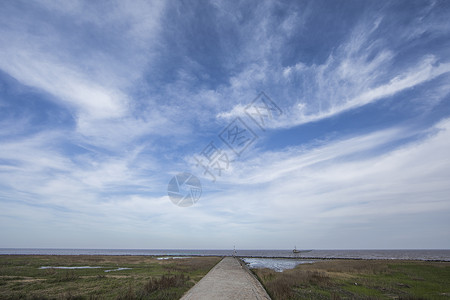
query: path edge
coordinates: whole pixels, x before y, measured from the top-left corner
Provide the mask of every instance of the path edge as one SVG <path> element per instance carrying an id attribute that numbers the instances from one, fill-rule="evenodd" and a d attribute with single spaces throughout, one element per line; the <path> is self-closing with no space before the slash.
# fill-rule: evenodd
<path id="1" fill-rule="evenodd" d="M 190 292 L 201 282 L 204 278 L 218 266 L 220 262 L 222 262 L 225 257 L 228 257 L 226 256 L 222 256 L 222 257 L 207 273 L 197 282 L 179 298 L 181 299 L 179 300 L 184 299 L 190 299 L 188 298 L 184 298 L 187 297 Z"/>
<path id="2" fill-rule="evenodd" d="M 241 258 L 237 257 L 235 257 L 241 265 L 241 266 L 253 279 L 254 280 L 262 287 L 266 295 L 267 299 L 271 300 L 272 299 L 269 294 L 264 285 L 254 273 L 250 270 L 246 264 Z"/>

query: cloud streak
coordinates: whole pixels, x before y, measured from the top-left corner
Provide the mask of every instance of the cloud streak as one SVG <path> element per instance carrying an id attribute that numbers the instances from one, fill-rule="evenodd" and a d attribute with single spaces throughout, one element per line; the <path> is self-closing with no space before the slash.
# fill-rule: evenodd
<path id="1" fill-rule="evenodd" d="M 430 247 L 448 247 L 447 235 L 431 232 L 449 224 L 442 216 L 449 211 L 448 192 L 449 106 L 448 7 L 438 2 L 423 3 L 419 6 L 408 3 L 347 3 L 323 5 L 317 2 L 242 1 L 238 3 L 172 3 L 159 1 L 103 2 L 74 1 L 62 4 L 43 0 L 30 2 L 1 2 L 0 8 L 0 222 L 5 230 L 0 235 L 1 246 L 85 247 L 196 248 L 220 248 L 235 244 L 242 248 L 291 248 L 294 239 L 303 240 L 306 247 L 424 247 L 430 236 L 437 236 Z M 168 181 L 177 172 L 189 171 L 201 177 L 203 170 L 196 167 L 193 158 L 237 116 L 241 116 L 260 138 L 214 183 L 203 177 L 203 196 L 195 206 L 185 209 L 173 205 L 166 194 Z M 263 90 L 283 111 L 282 115 L 269 122 L 264 132 L 245 115 L 244 109 Z M 428 221 L 416 237 L 404 228 L 416 228 L 417 217 Z M 372 245 L 365 244 L 367 233 L 374 237 Z"/>

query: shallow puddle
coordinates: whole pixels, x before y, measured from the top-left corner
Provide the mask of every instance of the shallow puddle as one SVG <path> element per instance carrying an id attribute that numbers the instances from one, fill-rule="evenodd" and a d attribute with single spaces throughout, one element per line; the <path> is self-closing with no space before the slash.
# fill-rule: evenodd
<path id="1" fill-rule="evenodd" d="M 95 267 L 89 266 L 77 266 L 73 267 L 57 266 L 43 266 L 38 269 L 95 269 L 102 268 L 104 267 L 94 266 Z"/>
<path id="2" fill-rule="evenodd" d="M 281 272 L 287 269 L 291 269 L 295 268 L 298 264 L 306 264 L 313 263 L 317 260 L 293 259 L 271 258 L 241 258 L 247 264 L 249 268 L 255 269 L 259 269 L 266 268 L 272 269 L 278 272 Z"/>

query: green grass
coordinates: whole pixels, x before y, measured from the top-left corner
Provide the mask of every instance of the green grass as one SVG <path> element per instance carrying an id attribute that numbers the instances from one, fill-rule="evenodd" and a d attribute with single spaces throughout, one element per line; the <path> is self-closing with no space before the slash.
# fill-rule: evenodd
<path id="1" fill-rule="evenodd" d="M 253 270 L 274 300 L 283 299 L 450 299 L 450 262 L 437 262 L 369 260 L 326 260 L 310 264 L 299 265 L 294 270 L 286 270 L 280 273 L 267 269 Z"/>
<path id="2" fill-rule="evenodd" d="M 15 256 L 1 255 L 0 260 L 0 299 L 177 299 L 204 276 L 212 267 L 220 261 L 220 257 L 196 257 L 180 259 L 159 260 L 149 256 Z M 38 269 L 42 266 L 98 266 L 103 268 L 97 269 L 77 269 L 73 270 L 59 269 Z M 105 273 L 104 271 L 110 269 L 117 269 L 119 266 L 133 269 Z"/>

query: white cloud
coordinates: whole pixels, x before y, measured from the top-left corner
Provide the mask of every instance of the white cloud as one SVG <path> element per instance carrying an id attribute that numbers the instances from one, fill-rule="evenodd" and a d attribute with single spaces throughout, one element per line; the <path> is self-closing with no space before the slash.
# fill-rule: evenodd
<path id="1" fill-rule="evenodd" d="M 231 119 L 242 114 L 242 103 L 248 103 L 252 98 L 251 94 L 255 95 L 263 89 L 281 106 L 285 112 L 284 116 L 267 125 L 273 128 L 288 128 L 311 122 L 322 120 L 365 105 L 384 99 L 433 80 L 450 72 L 450 63 L 446 62 L 445 58 L 432 53 L 422 56 L 406 66 L 394 66 L 399 54 L 377 30 L 383 22 L 383 17 L 376 15 L 370 18 L 364 19 L 349 33 L 347 40 L 335 48 L 324 63 L 308 65 L 300 60 L 283 68 L 280 59 L 276 56 L 262 55 L 267 59 L 261 61 L 257 66 L 250 64 L 238 75 L 234 77 L 239 84 L 230 81 L 229 90 L 224 89 L 224 95 L 234 94 L 235 89 L 241 97 L 231 97 L 239 100 L 234 102 L 232 107 L 220 112 L 215 116 L 219 119 Z M 247 57 L 258 57 L 262 48 L 272 53 L 276 49 L 284 44 L 285 40 L 271 37 L 277 33 L 277 29 L 265 30 L 262 38 L 265 42 L 249 42 Z M 415 31 L 415 27 L 405 29 L 399 38 L 407 41 L 412 38 L 411 34 Z M 441 98 L 450 91 L 450 86 L 442 83 L 438 89 L 442 90 L 438 97 Z M 423 105 L 434 106 L 438 101 L 426 100 Z M 244 76 L 250 73 L 259 75 Z M 266 45 L 260 48 L 260 44 Z"/>
<path id="2" fill-rule="evenodd" d="M 108 129 L 115 126 L 114 132 L 120 130 L 119 123 L 136 122 L 131 118 L 135 110 L 135 100 L 129 94 L 129 89 L 139 81 L 152 59 L 151 50 L 156 44 L 160 25 L 159 20 L 164 4 L 157 1 L 151 3 L 147 1 L 128 3 L 119 2 L 107 5 L 77 1 L 62 5 L 47 1 L 41 1 L 30 6 L 39 5 L 42 14 L 37 14 L 31 10 L 18 10 L 4 15 L 2 22 L 13 26 L 2 26 L 0 30 L 0 68 L 23 84 L 37 89 L 52 96 L 46 98 L 68 108 L 74 114 L 79 134 L 88 136 L 93 144 L 99 142 L 103 144 L 108 132 L 101 132 L 100 128 Z M 156 116 L 159 125 L 164 116 Z M 98 126 L 103 121 L 110 124 L 103 126 Z M 136 127 L 133 123 L 124 127 Z M 65 23 L 60 23 L 63 18 Z"/>
<path id="3" fill-rule="evenodd" d="M 282 19 L 273 12 L 278 3 L 262 2 L 245 16 L 236 11 L 234 4 L 216 3 L 218 29 L 239 35 L 228 41 L 226 33 L 219 38 L 229 56 L 220 59 L 220 69 L 226 72 L 219 83 L 204 84 L 194 71 L 210 71 L 192 57 L 185 58 L 187 62 L 167 76 L 171 78 L 159 86 L 142 77 L 163 71 L 156 58 L 172 57 L 155 51 L 172 51 L 160 38 L 165 2 L 116 2 L 105 5 L 78 1 L 62 4 L 50 1 L 33 2 L 46 17 L 34 15 L 33 9 L 7 14 L 0 22 L 0 69 L 24 84 L 42 91 L 48 99 L 73 112 L 74 128 L 42 131 L 36 134 L 28 132 L 32 124 L 31 116 L 0 120 L 0 135 L 3 139 L 0 150 L 0 190 L 2 221 L 18 218 L 25 223 L 13 222 L 19 234 L 31 229 L 40 238 L 57 223 L 65 228 L 58 233 L 70 232 L 82 236 L 78 242 L 88 239 L 102 247 L 113 244 L 94 240 L 106 232 L 113 241 L 119 231 L 122 241 L 132 236 L 137 246 L 155 246 L 146 241 L 159 240 L 158 247 L 208 247 L 211 229 L 220 236 L 220 248 L 237 240 L 251 246 L 262 245 L 269 239 L 280 242 L 277 247 L 291 247 L 290 240 L 302 234 L 310 241 L 323 237 L 330 239 L 329 231 L 363 225 L 370 232 L 378 228 L 375 223 L 391 218 L 404 218 L 405 224 L 413 224 L 413 216 L 449 211 L 447 183 L 450 179 L 448 158 L 450 121 L 444 121 L 433 128 L 427 137 L 380 154 L 378 149 L 425 132 L 412 132 L 411 128 L 394 128 L 354 137 L 318 142 L 313 145 L 259 153 L 257 147 L 248 151 L 256 155 L 249 160 L 236 160 L 215 185 L 204 182 L 204 195 L 196 206 L 186 209 L 174 206 L 166 196 L 167 180 L 173 170 L 182 166 L 182 157 L 192 157 L 178 147 L 203 138 L 216 121 L 241 116 L 246 105 L 263 89 L 284 111 L 283 117 L 269 124 L 273 127 L 286 128 L 330 117 L 402 92 L 447 75 L 450 65 L 439 56 L 439 52 L 415 56 L 416 61 L 405 66 L 394 64 L 399 54 L 377 32 L 384 21 L 379 15 L 364 19 L 341 45 L 336 45 L 324 61 L 288 61 L 281 55 L 289 40 L 300 34 L 311 10 L 291 11 Z M 445 83 L 432 90 L 434 101 L 421 99 L 427 107 L 435 106 L 450 89 Z M 415 27 L 404 31 L 399 39 L 414 39 L 424 32 Z M 0 105 L 10 105 L 12 99 L 1 99 Z M 169 154 L 154 150 L 173 147 Z M 14 241 L 13 233 L 7 233 L 9 241 Z M 89 246 L 73 242 L 74 247 Z M 168 156 L 175 161 L 167 165 Z"/>
<path id="4" fill-rule="evenodd" d="M 132 194 L 161 192 L 161 181 L 165 179 L 153 176 L 153 172 L 160 172 L 160 163 L 148 155 L 141 157 L 144 146 L 134 145 L 122 153 L 113 155 L 99 151 L 82 151 L 78 154 L 67 155 L 65 149 L 71 142 L 65 131 L 46 132 L 15 138 L 8 141 L 3 141 L 0 150 L 0 161 L 7 162 L 0 166 L 0 180 L 1 184 L 0 197 L 34 205 L 53 207 L 55 205 L 71 210 L 79 211 L 82 207 L 96 205 L 116 193 L 123 193 Z M 86 209 L 85 213 L 89 213 Z"/>
<path id="5" fill-rule="evenodd" d="M 72 109 L 93 119 L 102 118 L 110 118 L 123 116 L 127 111 L 127 97 L 123 93 L 116 89 L 111 89 L 97 84 L 83 74 L 74 70 L 69 67 L 57 62 L 54 62 L 44 54 L 21 53 L 14 49 L 14 55 L 2 53 L 3 58 L 0 67 L 5 71 L 26 85 L 40 88 L 45 92 L 54 96 L 56 102 L 65 101 Z"/>
<path id="6" fill-rule="evenodd" d="M 319 109 L 319 112 L 306 113 L 303 106 L 298 109 L 289 110 L 285 119 L 273 122 L 270 126 L 275 127 L 289 127 L 296 126 L 310 122 L 316 121 L 334 116 L 346 111 L 357 108 L 362 106 L 382 99 L 416 86 L 432 80 L 444 74 L 450 72 L 450 63 L 446 63 L 436 64 L 436 59 L 433 57 L 425 57 L 423 61 L 416 66 L 393 78 L 387 83 L 361 90 L 360 94 L 357 95 L 344 101 L 336 101 L 339 103 L 329 105 L 324 109 Z M 446 86 L 445 89 L 448 93 L 450 90 L 450 86 Z M 343 94 L 336 90 L 336 94 Z M 356 74 L 357 77 L 362 74 Z"/>
<path id="7" fill-rule="evenodd" d="M 261 153 L 259 157 L 243 162 L 234 162 L 233 172 L 228 172 L 218 180 L 219 190 L 201 201 L 210 201 L 205 204 L 210 211 L 220 214 L 228 211 L 231 215 L 228 222 L 239 221 L 240 216 L 246 216 L 246 221 L 279 233 L 305 223 L 312 235 L 324 234 L 323 230 L 351 225 L 365 224 L 367 231 L 376 230 L 378 221 L 389 217 L 404 218 L 404 223 L 412 226 L 416 217 L 429 213 L 450 212 L 449 194 L 450 190 L 447 183 L 450 179 L 450 163 L 447 158 L 450 147 L 450 120 L 447 119 L 436 125 L 428 134 L 426 138 L 405 144 L 392 150 L 376 155 L 372 153 L 381 146 L 386 145 L 408 136 L 407 128 L 377 132 L 368 135 L 328 142 L 322 146 L 311 149 L 294 148 L 281 152 Z M 325 228 L 317 225 L 322 224 Z"/>
<path id="8" fill-rule="evenodd" d="M 245 106 L 241 104 L 236 104 L 238 105 L 234 106 L 232 110 L 228 112 L 224 112 L 217 114 L 217 118 L 230 119 L 237 117 L 245 116 Z"/>

